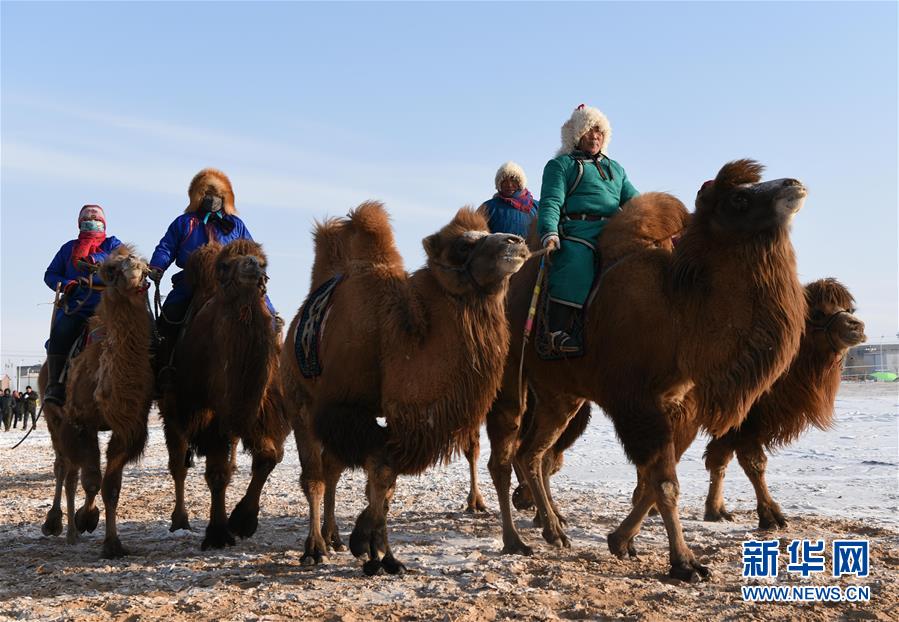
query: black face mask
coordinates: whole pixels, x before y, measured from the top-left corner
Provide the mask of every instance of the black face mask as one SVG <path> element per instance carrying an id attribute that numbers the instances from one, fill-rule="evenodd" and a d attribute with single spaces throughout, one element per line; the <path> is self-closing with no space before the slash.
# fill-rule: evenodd
<path id="1" fill-rule="evenodd" d="M 223 202 L 221 198 L 217 196 L 212 196 L 206 195 L 200 205 L 201 210 L 207 212 L 216 212 L 221 210 L 223 206 Z"/>

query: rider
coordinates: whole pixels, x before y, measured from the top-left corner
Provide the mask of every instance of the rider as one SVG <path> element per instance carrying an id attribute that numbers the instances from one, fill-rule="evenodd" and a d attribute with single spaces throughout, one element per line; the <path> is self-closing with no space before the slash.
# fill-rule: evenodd
<path id="1" fill-rule="evenodd" d="M 576 334 L 572 334 L 571 327 L 586 301 L 594 279 L 598 237 L 608 220 L 626 202 L 639 194 L 629 180 L 622 166 L 608 157 L 604 151 L 610 142 L 611 128 L 608 119 L 598 109 L 580 104 L 561 128 L 562 145 L 555 158 L 549 161 L 544 168 L 538 218 L 538 232 L 543 246 L 554 252 L 549 277 L 549 293 L 550 301 L 548 319 L 551 346 L 556 353 L 577 353 L 583 345 Z"/>
<path id="2" fill-rule="evenodd" d="M 94 287 L 103 285 L 101 279 L 80 263 L 100 263 L 121 243 L 116 237 L 106 235 L 106 220 L 104 211 L 99 205 L 84 205 L 78 215 L 79 238 L 66 242 L 58 251 L 45 272 L 44 281 L 53 291 L 60 285 L 65 293 L 65 304 L 57 309 L 47 344 L 48 385 L 44 397 L 46 402 L 61 406 L 65 403 L 65 387 L 60 378 L 71 347 L 80 335 L 87 320 L 93 313 L 100 300 L 100 292 Z"/>
<path id="3" fill-rule="evenodd" d="M 506 233 L 518 235 L 523 238 L 527 238 L 530 227 L 537 214 L 538 203 L 527 188 L 527 179 L 523 170 L 517 163 L 510 161 L 500 166 L 495 175 L 495 185 L 497 192 L 492 198 L 482 204 L 479 209 L 485 216 L 491 233 Z"/>
<path id="4" fill-rule="evenodd" d="M 224 245 L 238 239 L 252 240 L 252 236 L 241 219 L 236 214 L 233 190 L 229 179 L 222 171 L 207 167 L 195 175 L 188 189 L 189 203 L 184 213 L 175 218 L 155 249 L 150 262 L 150 277 L 158 285 L 164 272 L 173 262 L 182 270 L 172 277 L 173 288 L 166 298 L 157 322 L 157 327 L 161 341 L 156 358 L 157 366 L 161 377 L 163 370 L 174 371 L 169 364 L 180 326 L 188 311 L 193 293 L 185 278 L 185 269 L 189 257 L 194 251 L 210 242 L 216 241 Z M 266 303 L 273 317 L 278 316 L 266 295 Z M 164 382 L 172 380 L 168 376 Z"/>

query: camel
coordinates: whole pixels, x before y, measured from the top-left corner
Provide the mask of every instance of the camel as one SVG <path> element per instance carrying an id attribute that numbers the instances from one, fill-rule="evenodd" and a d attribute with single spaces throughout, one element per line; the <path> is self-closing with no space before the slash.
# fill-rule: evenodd
<path id="1" fill-rule="evenodd" d="M 131 247 L 124 245 L 115 250 L 99 267 L 98 273 L 106 286 L 90 324 L 92 337 L 97 335 L 71 363 L 67 380 L 67 400 L 63 409 L 48 403 L 44 408 L 56 456 L 54 467 L 56 486 L 53 504 L 42 529 L 46 535 L 58 535 L 62 531 L 60 506 L 61 490 L 64 483 L 67 497 L 67 542 L 77 542 L 79 532 L 93 531 L 98 524 L 99 510 L 95 504 L 97 492 L 101 492 L 105 509 L 105 537 L 101 553 L 104 558 L 117 558 L 128 554 L 117 535 L 116 516 L 124 466 L 140 457 L 146 444 L 148 420 L 154 382 L 150 355 L 152 323 L 146 300 L 148 264 L 136 255 Z M 111 430 L 105 473 L 101 476 L 98 434 L 102 430 Z M 75 512 L 75 489 L 79 470 L 85 495 L 84 505 Z M 47 368 L 43 365 L 38 381 L 43 390 L 47 381 Z"/>
<path id="2" fill-rule="evenodd" d="M 599 241 L 603 270 L 608 269 L 630 254 L 647 249 L 660 249 L 670 253 L 689 221 L 690 214 L 679 200 L 667 193 L 649 192 L 629 200 L 605 227 Z M 550 476 L 562 468 L 564 451 L 580 437 L 590 420 L 590 403 L 585 401 L 547 455 L 545 466 Z M 476 464 L 479 454 L 479 437 L 474 435 L 465 450 L 470 472 L 470 490 L 467 500 L 466 512 L 472 513 L 486 510 L 477 482 Z M 524 477 L 516 464 L 515 469 L 519 484 L 512 496 L 513 505 L 520 510 L 533 508 L 533 500 L 525 482 Z M 522 429 L 526 429 L 530 423 L 533 408 L 527 408 L 523 414 Z M 535 222 L 529 236 L 529 243 L 533 248 L 538 242 Z M 539 527 L 539 514 L 534 521 Z"/>
<path id="3" fill-rule="evenodd" d="M 201 546 L 203 550 L 235 544 L 234 534 L 246 539 L 255 533 L 258 525 L 259 499 L 267 477 L 283 456 L 283 443 L 289 431 L 289 424 L 283 414 L 278 371 L 279 340 L 272 317 L 265 303 L 267 259 L 260 244 L 243 238 L 222 246 L 213 242 L 195 251 L 189 260 L 186 275 L 194 292 L 193 304 L 197 310 L 175 349 L 175 367 L 179 370 L 173 387 L 163 394 L 160 405 L 169 457 L 169 468 L 175 484 L 175 507 L 172 513 L 170 530 L 191 529 L 184 503 L 184 485 L 188 464 L 188 450 L 206 456 L 206 481 L 211 493 L 210 517 Z M 230 515 L 226 515 L 225 496 L 233 472 L 231 456 L 238 440 L 252 456 L 252 475 L 247 491 Z"/>
<path id="4" fill-rule="evenodd" d="M 418 474 L 459 452 L 466 439 L 478 429 L 498 389 L 510 339 L 503 306 L 509 276 L 520 268 L 529 254 L 522 238 L 510 234 L 488 234 L 486 219 L 470 208 L 461 208 L 449 224 L 423 240 L 428 264 L 410 275 L 404 269 L 384 207 L 379 202 L 365 202 L 342 219 L 330 219 L 316 228 L 311 293 L 337 275 L 343 275 L 333 292 L 320 345 L 321 374 L 304 378 L 296 356 L 286 347 L 282 353 L 281 370 L 286 403 L 294 417 L 294 427 L 302 468 L 301 484 L 310 506 L 310 531 L 305 543 L 303 563 L 320 563 L 329 545 L 342 547 L 333 516 L 334 488 L 344 467 L 363 467 L 366 471 L 368 505 L 358 517 L 350 538 L 350 549 L 356 557 L 368 556 L 362 568 L 367 575 L 404 572 L 405 566 L 394 557 L 388 542 L 386 524 L 388 508 L 398 474 Z M 291 323 L 286 342 L 295 342 L 302 312 Z M 319 509 L 325 493 L 325 525 L 322 529 Z"/>
<path id="5" fill-rule="evenodd" d="M 724 165 L 715 178 L 705 183 L 696 196 L 696 209 L 673 251 L 651 248 L 631 254 L 605 271 L 584 319 L 588 350 L 582 358 L 553 361 L 540 361 L 532 345 L 525 352 L 525 377 L 535 397 L 534 423 L 525 431 L 515 452 L 525 390 L 518 383 L 517 360 L 506 363 L 501 391 L 486 420 L 491 447 L 489 466 L 501 506 L 505 553 L 532 554 L 512 522 L 508 491 L 514 455 L 535 498 L 546 542 L 570 547 L 550 495 L 544 457 L 585 399 L 594 401 L 610 416 L 623 447 L 646 485 L 629 516 L 608 537 L 609 550 L 621 557 L 635 553 L 632 543 L 653 503 L 660 508 L 669 540 L 670 577 L 688 581 L 709 577 L 709 569 L 699 563 L 685 543 L 677 509 L 678 495 L 675 443 L 679 425 L 692 405 L 684 404 L 689 392 L 701 424 L 717 436 L 740 424 L 753 404 L 785 370 L 799 347 L 806 309 L 802 287 L 797 278 L 794 252 L 789 239 L 789 223 L 804 201 L 807 191 L 797 179 L 780 179 L 761 183 L 762 166 L 753 160 L 738 160 Z M 517 339 L 534 283 L 534 270 L 524 270 L 512 280 L 507 308 L 513 336 L 512 352 L 522 345 Z"/>
<path id="6" fill-rule="evenodd" d="M 765 451 L 785 446 L 793 442 L 811 426 L 824 430 L 832 427 L 834 403 L 840 382 L 842 360 L 849 348 L 865 341 L 864 324 L 854 316 L 854 299 L 845 286 L 835 279 L 829 278 L 809 283 L 805 288 L 809 309 L 805 332 L 798 352 L 788 372 L 777 381 L 769 393 L 762 396 L 752 407 L 742 425 L 709 442 L 705 451 L 706 467 L 710 474 L 710 485 L 705 507 L 705 521 L 733 520 L 733 516 L 726 510 L 723 497 L 723 481 L 727 466 L 735 453 L 743 470 L 755 489 L 760 530 L 785 527 L 787 523 L 778 504 L 772 499 L 765 480 L 767 459 Z"/>

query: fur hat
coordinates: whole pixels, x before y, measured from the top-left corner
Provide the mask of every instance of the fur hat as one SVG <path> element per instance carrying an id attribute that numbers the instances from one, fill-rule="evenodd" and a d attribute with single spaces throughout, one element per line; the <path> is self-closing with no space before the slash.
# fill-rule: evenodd
<path id="1" fill-rule="evenodd" d="M 497 171 L 495 177 L 495 186 L 497 191 L 499 192 L 501 183 L 505 178 L 512 178 L 518 182 L 521 190 L 525 189 L 527 186 L 527 178 L 522 168 L 516 163 L 512 161 L 508 161 L 501 165 Z"/>
<path id="2" fill-rule="evenodd" d="M 198 211 L 203 199 L 207 193 L 220 197 L 223 201 L 222 211 L 226 214 L 233 215 L 237 213 L 234 203 L 234 193 L 229 179 L 222 171 L 212 168 L 205 168 L 196 174 L 192 180 L 188 190 L 190 202 L 184 212 L 189 213 Z"/>
<path id="3" fill-rule="evenodd" d="M 604 134 L 602 153 L 606 154 L 611 138 L 611 127 L 606 116 L 598 109 L 581 104 L 573 112 L 570 118 L 561 126 L 561 147 L 556 155 L 566 154 L 575 150 L 581 138 L 594 126 L 599 126 Z"/>
<path id="4" fill-rule="evenodd" d="M 105 212 L 101 206 L 92 204 L 88 204 L 83 206 L 79 212 L 78 219 L 78 225 L 80 228 L 80 223 L 85 220 L 99 220 L 103 222 L 105 230 L 106 223 Z"/>

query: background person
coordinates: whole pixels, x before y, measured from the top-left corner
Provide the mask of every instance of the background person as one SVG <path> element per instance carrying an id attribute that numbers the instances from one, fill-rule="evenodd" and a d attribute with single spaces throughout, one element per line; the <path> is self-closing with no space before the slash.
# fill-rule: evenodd
<path id="1" fill-rule="evenodd" d="M 526 239 L 532 222 L 536 218 L 538 210 L 538 203 L 527 188 L 527 179 L 523 170 L 516 162 L 508 161 L 499 167 L 495 175 L 495 186 L 497 193 L 478 208 L 487 219 L 491 233 L 505 233 L 518 235 Z"/>

